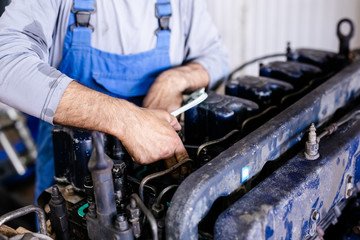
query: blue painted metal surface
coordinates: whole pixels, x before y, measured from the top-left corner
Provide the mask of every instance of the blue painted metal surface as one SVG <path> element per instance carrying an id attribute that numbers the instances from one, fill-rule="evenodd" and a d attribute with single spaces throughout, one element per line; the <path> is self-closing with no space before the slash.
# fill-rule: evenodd
<path id="1" fill-rule="evenodd" d="M 309 64 L 289 61 L 285 62 L 278 61 L 274 61 L 260 67 L 260 76 L 268 77 L 283 80 L 291 84 L 296 87 L 300 87 L 305 86 L 308 82 L 310 80 L 321 75 L 322 71 L 321 69 L 315 66 Z"/>
<path id="2" fill-rule="evenodd" d="M 262 77 L 248 76 L 242 76 L 235 79 L 232 79 L 226 83 L 225 90 L 226 95 L 235 96 L 243 98 L 248 99 L 255 102 L 263 109 L 272 105 L 276 105 L 280 104 L 280 100 L 287 94 L 288 94 L 294 89 L 292 85 L 283 81 L 278 80 L 269 78 Z"/>
<path id="3" fill-rule="evenodd" d="M 358 121 L 340 129 L 332 135 L 320 141 L 320 152 L 321 156 L 318 160 L 310 161 L 305 159 L 304 154 L 300 153 L 239 200 L 219 216 L 215 228 L 215 239 L 265 239 L 281 239 L 285 240 L 298 239 L 314 236 L 317 224 L 338 204 L 347 197 L 346 190 L 348 176 L 354 177 L 356 168 L 360 167 L 360 121 Z M 321 215 L 315 220 L 310 219 L 315 210 Z"/>
<path id="4" fill-rule="evenodd" d="M 210 92 L 208 98 L 203 102 L 197 106 L 189 110 L 185 114 L 185 138 L 187 144 L 201 144 L 205 142 L 223 137 L 231 131 L 235 129 L 239 129 L 244 120 L 253 115 L 255 115 L 259 107 L 256 103 L 248 100 L 236 97 L 217 94 L 213 92 Z"/>
<path id="5" fill-rule="evenodd" d="M 325 72 L 330 72 L 340 68 L 344 65 L 345 61 L 344 62 L 345 59 L 340 55 L 336 53 L 319 50 L 311 49 L 306 49 L 302 48 L 304 49 L 297 49 L 289 54 L 287 59 L 291 61 L 296 61 L 309 64 L 316 66 L 320 68 Z"/>
<path id="6" fill-rule="evenodd" d="M 54 143 L 54 156 L 55 178 L 57 181 L 70 183 L 78 190 L 84 190 L 84 186 L 85 178 L 90 175 L 90 173 L 87 166 L 92 152 L 92 148 L 91 133 L 88 131 L 60 126 L 55 126 L 52 132 L 52 139 Z"/>
<path id="7" fill-rule="evenodd" d="M 267 161 L 275 159 L 285 152 L 301 139 L 303 134 L 312 122 L 321 124 L 334 114 L 334 112 L 359 96 L 360 84 L 360 62 L 355 62 L 340 72 L 268 122 L 232 146 L 210 162 L 199 169 L 188 177 L 184 181 L 177 190 L 172 200 L 171 205 L 167 214 L 166 225 L 167 239 L 197 239 L 197 226 L 201 219 L 205 216 L 216 199 L 222 196 L 226 196 L 238 188 L 243 184 L 241 175 L 243 167 L 249 167 L 248 178 L 251 178 L 259 172 Z"/>

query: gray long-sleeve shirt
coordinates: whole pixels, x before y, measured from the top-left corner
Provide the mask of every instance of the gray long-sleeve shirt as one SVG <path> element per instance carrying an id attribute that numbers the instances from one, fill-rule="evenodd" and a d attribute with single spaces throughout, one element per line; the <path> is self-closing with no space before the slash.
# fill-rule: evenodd
<path id="1" fill-rule="evenodd" d="M 72 0 L 13 0 L 0 19 L 0 101 L 31 115 L 38 117 L 48 122 L 52 123 L 57 106 L 67 86 L 73 80 L 56 69 L 62 60 L 62 50 L 72 4 Z M 96 11 L 91 17 L 90 24 L 94 26 L 91 45 L 100 50 L 117 54 L 133 54 L 150 50 L 155 47 L 156 39 L 154 32 L 159 26 L 154 12 L 156 0 L 96 0 Z M 177 66 L 189 61 L 197 62 L 203 65 L 210 75 L 210 88 L 216 84 L 228 71 L 227 57 L 217 32 L 206 9 L 205 0 L 172 0 L 172 16 L 170 22 L 171 33 L 170 58 L 173 66 Z"/>

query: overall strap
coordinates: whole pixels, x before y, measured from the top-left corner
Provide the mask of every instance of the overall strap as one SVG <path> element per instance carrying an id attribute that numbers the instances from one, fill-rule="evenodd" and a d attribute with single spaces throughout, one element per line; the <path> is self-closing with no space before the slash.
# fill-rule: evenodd
<path id="1" fill-rule="evenodd" d="M 94 11 L 95 9 L 95 5 L 94 0 L 74 0 L 73 6 L 73 10 L 80 11 Z"/>
<path id="2" fill-rule="evenodd" d="M 156 31 L 156 34 L 158 38 L 157 41 L 157 48 L 168 49 L 169 49 L 170 43 L 170 32 L 171 30 L 169 26 L 170 18 L 172 15 L 172 10 L 170 0 L 157 0 L 157 2 L 155 5 L 155 15 L 158 20 L 159 27 Z"/>
<path id="3" fill-rule="evenodd" d="M 92 25 L 90 23 L 91 14 L 95 11 L 95 0 L 74 0 L 71 14 L 74 16 L 74 22 L 70 27 L 70 31 L 73 31 L 72 44 L 86 45 L 90 45 L 91 43 L 91 34 L 94 29 Z"/>

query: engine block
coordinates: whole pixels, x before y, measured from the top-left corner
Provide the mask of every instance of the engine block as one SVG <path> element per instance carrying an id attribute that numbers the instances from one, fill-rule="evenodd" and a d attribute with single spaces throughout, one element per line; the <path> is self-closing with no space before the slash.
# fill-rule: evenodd
<path id="1" fill-rule="evenodd" d="M 360 55 L 358 51 L 348 52 L 348 41 L 352 34 L 352 29 L 347 37 L 339 33 L 340 47 L 339 53 L 310 49 L 288 50 L 283 61 L 271 61 L 260 65 L 259 76 L 237 76 L 233 73 L 225 83 L 225 93 L 210 92 L 207 99 L 184 114 L 183 131 L 179 133 L 191 158 L 174 165 L 161 161 L 145 166 L 134 163 L 119 140 L 109 135 L 61 126 L 56 126 L 53 130 L 55 161 L 55 179 L 59 183 L 43 193 L 38 201 L 51 223 L 51 234 L 55 234 L 57 239 L 213 239 L 312 239 L 323 237 L 330 225 L 335 224 L 344 209 L 357 201 L 360 176 L 359 140 L 360 112 L 358 105 L 360 98 Z M 10 217 L 0 218 L 0 225 Z M 342 20 L 338 27 L 344 22 L 352 23 L 348 20 Z"/>

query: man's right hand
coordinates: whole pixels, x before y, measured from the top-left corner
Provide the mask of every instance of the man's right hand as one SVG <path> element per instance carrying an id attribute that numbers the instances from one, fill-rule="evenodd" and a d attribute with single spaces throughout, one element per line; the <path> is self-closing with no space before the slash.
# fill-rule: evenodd
<path id="1" fill-rule="evenodd" d="M 119 132 L 117 136 L 133 158 L 133 160 L 141 164 L 148 164 L 161 159 L 165 159 L 175 157 L 179 162 L 188 157 L 188 155 L 180 139 L 175 130 L 180 130 L 181 127 L 176 118 L 165 111 L 161 110 L 152 110 L 138 107 L 134 106 L 127 106 L 131 108 L 126 116 L 122 121 L 124 128 L 122 128 L 123 133 Z"/>
<path id="2" fill-rule="evenodd" d="M 140 108 L 129 102 L 100 93 L 83 86 L 73 80 L 66 89 L 55 112 L 54 123 L 105 132 L 115 136 L 121 141 L 135 161 L 142 164 L 148 164 L 161 159 L 166 159 L 175 156 L 178 162 L 188 157 L 188 155 L 180 139 L 175 130 L 180 130 L 180 126 L 175 117 L 162 110 L 153 110 Z"/>

